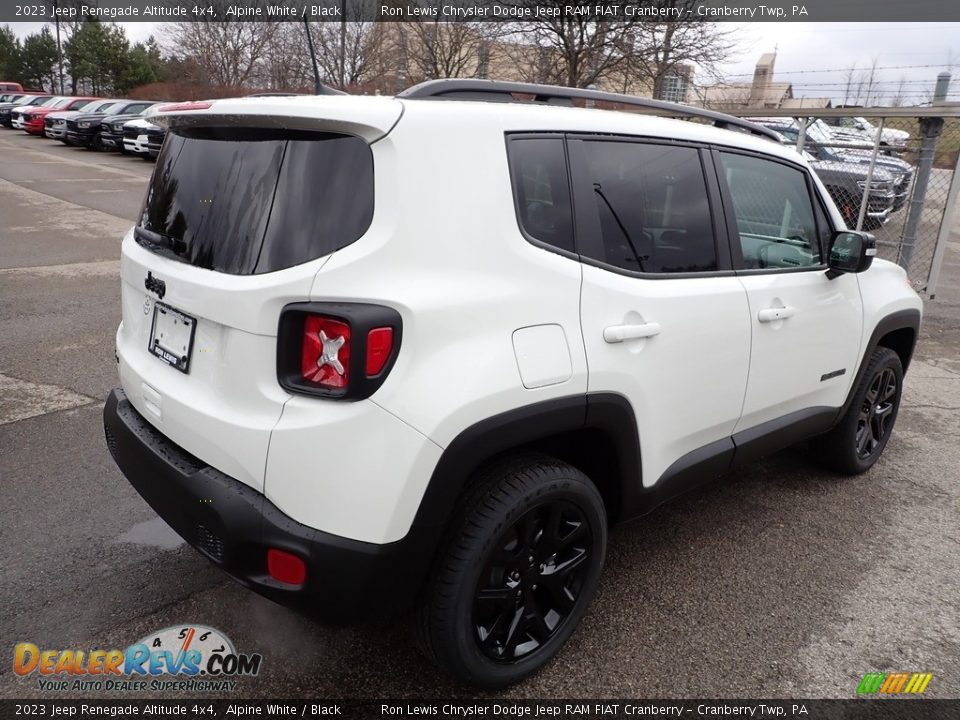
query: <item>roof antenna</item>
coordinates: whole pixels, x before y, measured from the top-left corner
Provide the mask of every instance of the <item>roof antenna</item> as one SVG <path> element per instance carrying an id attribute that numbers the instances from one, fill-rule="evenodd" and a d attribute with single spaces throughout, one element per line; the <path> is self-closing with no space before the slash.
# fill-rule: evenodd
<path id="1" fill-rule="evenodd" d="M 320 76 L 314 45 L 310 28 L 309 22 L 304 16 L 304 23 L 313 70 L 315 83 L 315 95 L 342 95 L 346 93 L 337 90 L 322 83 Z"/>

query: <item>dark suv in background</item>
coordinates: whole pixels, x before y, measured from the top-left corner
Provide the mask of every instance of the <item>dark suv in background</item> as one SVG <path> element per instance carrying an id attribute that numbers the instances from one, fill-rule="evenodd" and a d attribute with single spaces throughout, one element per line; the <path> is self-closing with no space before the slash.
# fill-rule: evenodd
<path id="1" fill-rule="evenodd" d="M 86 147 L 90 149 L 99 150 L 105 149 L 102 134 L 102 121 L 108 121 L 111 117 L 125 114 L 134 116 L 156 103 L 156 101 L 146 100 L 121 100 L 110 106 L 105 114 L 82 114 L 67 120 L 67 126 L 66 139 L 68 144 Z"/>

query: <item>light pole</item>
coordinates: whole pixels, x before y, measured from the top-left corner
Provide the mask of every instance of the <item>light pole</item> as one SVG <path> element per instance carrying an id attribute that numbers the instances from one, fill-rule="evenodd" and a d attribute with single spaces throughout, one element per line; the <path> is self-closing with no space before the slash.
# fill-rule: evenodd
<path id="1" fill-rule="evenodd" d="M 64 95 L 64 83 L 63 60 L 61 42 L 59 17 L 58 8 L 58 0 L 54 0 L 54 11 L 58 58 L 59 87 L 60 91 L 60 95 Z"/>

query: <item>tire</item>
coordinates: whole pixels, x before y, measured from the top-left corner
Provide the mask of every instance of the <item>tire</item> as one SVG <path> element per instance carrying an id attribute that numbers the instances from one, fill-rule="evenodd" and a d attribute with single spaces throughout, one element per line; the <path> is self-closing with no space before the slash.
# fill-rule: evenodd
<path id="1" fill-rule="evenodd" d="M 95 133 L 92 140 L 91 145 L 87 148 L 98 152 L 105 151 L 105 147 L 102 141 L 102 139 L 99 133 Z"/>
<path id="2" fill-rule="evenodd" d="M 585 475 L 573 467 L 544 456 L 529 456 L 499 463 L 483 473 L 454 520 L 417 608 L 416 629 L 420 646 L 433 661 L 461 680 L 486 688 L 506 687 L 536 672 L 553 657 L 575 630 L 596 590 L 605 555 L 608 521 L 600 493 Z"/>
<path id="3" fill-rule="evenodd" d="M 860 474 L 870 469 L 883 452 L 895 424 L 902 394 L 903 370 L 899 357 L 891 348 L 877 347 L 871 356 L 848 409 L 836 427 L 813 441 L 813 448 L 820 462 L 830 469 L 845 475 Z"/>

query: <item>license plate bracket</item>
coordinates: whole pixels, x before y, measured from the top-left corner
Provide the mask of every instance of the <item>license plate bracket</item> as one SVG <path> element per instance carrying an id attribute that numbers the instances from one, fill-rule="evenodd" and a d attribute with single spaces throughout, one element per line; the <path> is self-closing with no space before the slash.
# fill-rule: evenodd
<path id="1" fill-rule="evenodd" d="M 186 374 L 189 370 L 196 327 L 196 319 L 164 303 L 155 302 L 149 342 L 148 350 L 165 363 Z"/>

